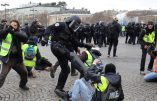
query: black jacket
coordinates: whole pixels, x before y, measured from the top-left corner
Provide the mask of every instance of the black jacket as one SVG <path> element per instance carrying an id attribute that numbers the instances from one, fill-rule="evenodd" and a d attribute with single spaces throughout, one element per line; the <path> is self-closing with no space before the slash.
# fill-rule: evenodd
<path id="1" fill-rule="evenodd" d="M 122 101 L 124 99 L 124 95 L 121 83 L 121 76 L 119 74 L 113 73 L 105 73 L 107 74 L 103 73 L 100 75 L 105 77 L 106 77 L 110 84 L 115 87 L 119 88 L 120 92 L 120 96 L 118 100 L 118 101 Z M 91 80 L 94 82 L 99 83 L 101 82 L 100 77 L 101 76 L 97 74 L 96 75 L 96 71 L 98 71 L 96 66 L 92 65 L 94 66 L 92 67 L 91 68 L 87 70 L 87 74 L 85 75 L 85 79 L 88 80 L 90 79 Z M 93 100 L 96 98 L 94 97 L 92 101 L 101 101 L 101 100 L 99 97 L 97 100 Z M 98 93 L 100 94 L 102 93 Z M 99 96 L 101 95 L 97 95 Z"/>
<path id="2" fill-rule="evenodd" d="M 120 31 L 121 31 L 121 26 L 118 22 L 114 21 L 109 25 L 109 38 L 114 39 L 118 39 Z"/>
<path id="3" fill-rule="evenodd" d="M 58 42 L 59 43 L 64 46 L 71 51 L 73 49 L 71 48 L 80 47 L 84 47 L 85 45 L 84 43 L 80 43 L 76 38 L 73 32 L 70 30 L 69 29 L 66 23 L 64 22 L 58 22 L 54 24 L 49 26 L 49 28 L 48 26 L 45 32 L 45 40 L 48 40 L 48 36 L 51 34 L 53 34 L 53 36 L 51 40 L 54 41 Z"/>
<path id="4" fill-rule="evenodd" d="M 118 100 L 118 101 L 122 101 L 124 99 L 124 95 L 121 83 L 121 76 L 119 74 L 113 73 L 109 73 L 105 74 L 101 74 L 106 77 L 111 85 L 115 87 L 119 88 L 120 92 L 120 96 Z"/>

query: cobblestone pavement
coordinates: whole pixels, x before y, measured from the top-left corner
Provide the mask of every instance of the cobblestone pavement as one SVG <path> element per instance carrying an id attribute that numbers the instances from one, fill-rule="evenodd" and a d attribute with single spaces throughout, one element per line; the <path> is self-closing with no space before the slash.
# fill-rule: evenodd
<path id="1" fill-rule="evenodd" d="M 155 83 L 146 83 L 143 79 L 143 75 L 142 77 L 139 73 L 140 63 L 141 53 L 140 46 L 138 45 L 132 45 L 124 44 L 124 38 L 120 38 L 120 40 L 118 48 L 117 58 L 113 58 L 111 54 L 111 58 L 107 58 L 107 48 L 102 48 L 101 51 L 103 54 L 102 59 L 105 64 L 108 63 L 113 63 L 117 66 L 117 70 L 122 76 L 122 82 L 125 96 L 125 100 L 123 101 L 157 101 L 157 84 Z M 18 87 L 20 78 L 16 72 L 12 70 L 8 75 L 5 82 L 3 87 L 1 88 L 0 89 L 0 97 L 1 95 L 0 101 L 58 101 L 58 97 L 53 93 L 54 89 L 57 82 L 58 74 L 60 70 L 60 67 L 57 71 L 56 76 L 54 79 L 50 78 L 49 73 L 50 72 L 44 71 L 40 71 L 42 72 L 37 71 L 37 78 L 32 78 L 28 80 L 28 85 L 31 89 L 28 91 L 23 91 Z M 39 45 L 40 50 L 42 55 L 49 59 L 52 63 L 55 63 L 56 59 L 52 54 L 49 47 L 42 47 Z M 71 77 L 70 74 L 64 90 L 68 90 L 72 85 L 75 79 L 79 78 L 77 77 Z M 146 66 L 147 66 L 149 57 L 147 60 Z"/>

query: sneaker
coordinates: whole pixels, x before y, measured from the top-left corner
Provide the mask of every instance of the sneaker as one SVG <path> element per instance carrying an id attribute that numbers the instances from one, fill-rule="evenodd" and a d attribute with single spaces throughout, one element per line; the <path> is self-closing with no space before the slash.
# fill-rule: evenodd
<path id="1" fill-rule="evenodd" d="M 29 90 L 29 87 L 25 86 L 27 85 L 23 86 L 20 85 L 19 87 L 23 90 Z"/>
<path id="2" fill-rule="evenodd" d="M 144 71 L 140 71 L 141 76 L 142 75 L 145 75 L 145 72 Z"/>
<path id="3" fill-rule="evenodd" d="M 68 93 L 63 90 L 59 89 L 55 89 L 54 91 L 56 94 L 58 96 L 62 98 L 64 98 L 67 94 Z"/>
<path id="4" fill-rule="evenodd" d="M 46 67 L 45 70 L 49 72 L 51 68 L 52 67 Z"/>
<path id="5" fill-rule="evenodd" d="M 66 95 L 63 95 L 65 96 L 61 99 L 59 100 L 62 101 L 72 101 L 70 100 L 70 96 L 67 91 Z"/>
<path id="6" fill-rule="evenodd" d="M 146 74 L 150 73 L 151 71 L 152 73 L 152 69 L 147 69 Z"/>
<path id="7" fill-rule="evenodd" d="M 149 69 L 148 67 L 147 71 L 152 72 L 152 69 Z"/>

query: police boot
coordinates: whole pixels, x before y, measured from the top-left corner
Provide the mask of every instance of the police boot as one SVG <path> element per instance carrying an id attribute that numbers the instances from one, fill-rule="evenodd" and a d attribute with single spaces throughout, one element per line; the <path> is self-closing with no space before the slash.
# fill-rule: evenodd
<path id="1" fill-rule="evenodd" d="M 70 57 L 71 63 L 72 63 L 74 68 L 78 70 L 81 74 L 85 74 L 85 73 L 87 69 L 83 63 L 80 59 L 75 53 L 71 52 L 70 53 Z"/>
<path id="2" fill-rule="evenodd" d="M 108 51 L 108 57 L 110 57 L 110 53 L 112 48 L 113 47 L 109 46 Z"/>
<path id="3" fill-rule="evenodd" d="M 20 84 L 19 87 L 23 90 L 30 90 L 28 89 L 30 88 L 25 85 Z"/>
<path id="4" fill-rule="evenodd" d="M 117 48 L 114 48 L 113 51 L 113 57 L 118 57 L 116 54 L 116 52 Z"/>
<path id="5" fill-rule="evenodd" d="M 61 89 L 57 89 L 57 88 L 53 91 L 57 94 L 56 95 L 62 98 L 64 98 L 67 94 L 67 92 Z"/>

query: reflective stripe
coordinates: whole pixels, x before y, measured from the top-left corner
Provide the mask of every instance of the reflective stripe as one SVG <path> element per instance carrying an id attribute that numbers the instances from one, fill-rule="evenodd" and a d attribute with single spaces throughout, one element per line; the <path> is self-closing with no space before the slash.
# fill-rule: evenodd
<path id="1" fill-rule="evenodd" d="M 8 51 L 9 51 L 9 49 L 2 47 L 1 46 L 1 50 Z"/>
<path id="2" fill-rule="evenodd" d="M 3 38 L 2 41 L 0 53 L 0 56 L 4 56 L 8 55 L 9 51 L 11 47 L 12 41 L 12 36 L 9 32 L 4 40 Z"/>
<path id="3" fill-rule="evenodd" d="M 87 59 L 84 64 L 85 64 L 85 66 L 89 68 L 92 64 L 93 60 L 93 58 L 91 54 L 87 51 L 86 50 L 87 55 Z"/>
<path id="4" fill-rule="evenodd" d="M 36 60 L 31 60 L 31 62 L 36 62 Z M 24 61 L 28 61 L 29 60 L 24 59 Z"/>
<path id="5" fill-rule="evenodd" d="M 153 32 L 147 35 L 146 33 L 143 38 L 144 41 L 149 43 L 153 43 L 155 39 L 155 31 L 153 31 Z"/>
<path id="6" fill-rule="evenodd" d="M 94 85 L 97 90 L 97 91 L 104 92 L 108 86 L 108 81 L 106 77 L 102 76 L 100 76 L 101 83 L 95 83 Z"/>
<path id="7" fill-rule="evenodd" d="M 11 42 L 6 40 L 2 41 L 7 44 L 11 44 Z"/>

